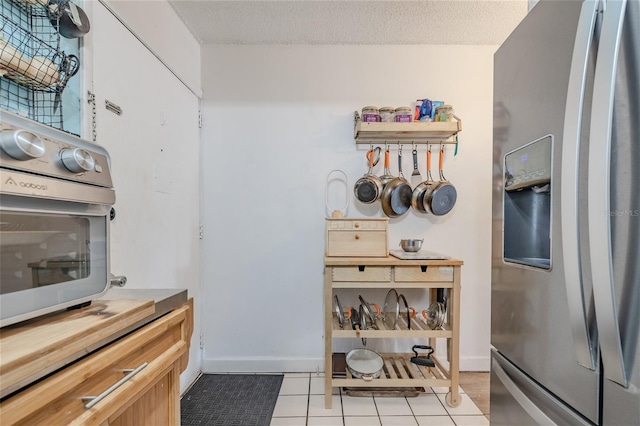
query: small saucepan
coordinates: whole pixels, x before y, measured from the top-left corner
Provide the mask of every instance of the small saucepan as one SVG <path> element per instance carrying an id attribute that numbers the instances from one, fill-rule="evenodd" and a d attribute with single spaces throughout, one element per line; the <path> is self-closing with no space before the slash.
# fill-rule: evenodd
<path id="1" fill-rule="evenodd" d="M 440 150 L 439 159 L 439 169 L 440 181 L 434 185 L 431 185 L 424 196 L 423 203 L 426 211 L 437 216 L 443 216 L 450 212 L 456 203 L 457 196 L 457 192 L 454 186 L 445 179 L 443 172 L 444 150 L 443 146 Z"/>
<path id="2" fill-rule="evenodd" d="M 374 166 L 374 150 L 369 150 L 366 155 L 369 165 L 368 172 L 357 181 L 354 186 L 354 194 L 359 201 L 366 204 L 370 204 L 378 200 L 382 192 L 382 183 L 379 177 L 373 174 L 372 170 Z"/>

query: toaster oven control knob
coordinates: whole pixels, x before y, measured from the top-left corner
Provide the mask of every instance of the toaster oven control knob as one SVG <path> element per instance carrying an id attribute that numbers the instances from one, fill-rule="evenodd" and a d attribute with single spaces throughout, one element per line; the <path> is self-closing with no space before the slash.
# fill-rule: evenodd
<path id="1" fill-rule="evenodd" d="M 70 171 L 76 173 L 95 170 L 95 160 L 88 151 L 76 147 L 75 149 L 65 149 L 61 151 L 61 159 L 64 166 Z"/>
<path id="2" fill-rule="evenodd" d="M 45 152 L 45 146 L 43 141 L 35 134 L 22 130 L 5 130 L 0 133 L 0 145 L 5 152 L 14 159 L 21 160 L 28 160 L 41 157 Z"/>

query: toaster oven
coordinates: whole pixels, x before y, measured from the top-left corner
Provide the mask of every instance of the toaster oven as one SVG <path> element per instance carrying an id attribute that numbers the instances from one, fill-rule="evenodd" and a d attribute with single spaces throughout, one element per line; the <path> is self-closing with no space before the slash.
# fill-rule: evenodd
<path id="1" fill-rule="evenodd" d="M 88 304 L 109 289 L 109 216 L 115 197 L 110 171 L 110 157 L 104 148 L 74 136 L 11 113 L 0 110 L 0 326 L 5 326 L 58 310 Z"/>

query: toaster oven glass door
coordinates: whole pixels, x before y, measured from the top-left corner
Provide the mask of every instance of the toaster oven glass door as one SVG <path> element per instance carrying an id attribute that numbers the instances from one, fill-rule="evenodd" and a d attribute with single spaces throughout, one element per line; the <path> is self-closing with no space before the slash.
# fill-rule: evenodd
<path id="1" fill-rule="evenodd" d="M 60 308 L 69 306 L 69 302 L 77 301 L 81 303 L 92 296 L 98 295 L 107 290 L 108 280 L 108 236 L 109 228 L 108 217 L 105 207 L 74 203 L 77 211 L 23 210 L 0 209 L 0 293 L 3 325 L 6 325 L 7 319 L 15 317 L 24 319 L 34 316 L 34 312 L 52 311 L 56 307 Z"/>

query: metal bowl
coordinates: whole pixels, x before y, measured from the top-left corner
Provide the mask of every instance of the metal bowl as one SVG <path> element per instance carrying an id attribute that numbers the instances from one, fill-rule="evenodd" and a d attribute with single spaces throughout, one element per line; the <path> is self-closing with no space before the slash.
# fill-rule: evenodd
<path id="1" fill-rule="evenodd" d="M 421 248 L 423 241 L 423 239 L 402 239 L 399 244 L 404 251 L 407 252 L 418 252 Z"/>

